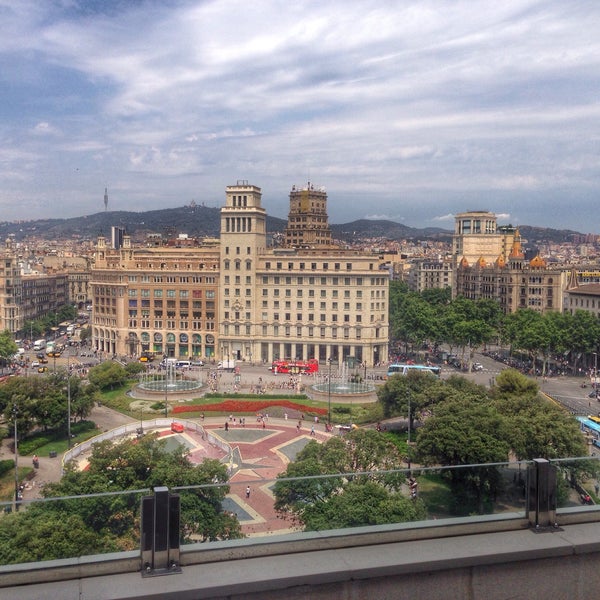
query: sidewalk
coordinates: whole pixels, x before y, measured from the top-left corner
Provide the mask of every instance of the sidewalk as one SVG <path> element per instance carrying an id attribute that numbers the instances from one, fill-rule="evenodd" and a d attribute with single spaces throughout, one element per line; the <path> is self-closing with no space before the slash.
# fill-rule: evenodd
<path id="1" fill-rule="evenodd" d="M 55 457 L 51 458 L 47 455 L 39 455 L 39 468 L 35 470 L 35 476 L 25 483 L 24 500 L 36 499 L 41 497 L 41 489 L 47 483 L 59 481 L 62 476 L 62 460 L 63 454 L 59 454 Z M 97 424 L 99 432 L 104 432 L 136 420 L 104 406 L 95 406 L 89 418 Z M 13 437 L 3 439 L 0 448 L 0 460 L 14 460 L 15 456 L 9 447 L 13 441 Z M 17 460 L 19 466 L 32 466 L 32 456 L 23 456 L 19 455 Z"/>

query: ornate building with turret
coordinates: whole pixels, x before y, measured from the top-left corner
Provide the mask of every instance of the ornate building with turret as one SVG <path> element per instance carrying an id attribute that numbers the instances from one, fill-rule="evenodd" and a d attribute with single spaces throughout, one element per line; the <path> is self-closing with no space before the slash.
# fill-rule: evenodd
<path id="1" fill-rule="evenodd" d="M 527 261 L 522 248 L 520 232 L 516 229 L 511 235 L 512 244 L 506 258 L 504 249 L 491 260 L 481 255 L 471 263 L 466 256 L 460 258 L 455 277 L 455 291 L 457 295 L 474 300 L 482 298 L 497 300 L 505 313 L 510 313 L 522 308 L 529 308 L 542 313 L 553 311 L 563 311 L 563 293 L 569 274 L 559 267 L 549 268 L 544 260 L 538 255 Z"/>

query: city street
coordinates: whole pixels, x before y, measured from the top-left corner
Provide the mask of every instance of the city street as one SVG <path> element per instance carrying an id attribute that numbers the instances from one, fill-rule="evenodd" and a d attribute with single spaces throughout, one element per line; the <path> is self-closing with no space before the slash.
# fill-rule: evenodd
<path id="1" fill-rule="evenodd" d="M 542 392 L 559 402 L 570 412 L 576 415 L 598 414 L 600 410 L 600 402 L 594 399 L 587 397 L 592 390 L 589 379 L 585 377 L 561 376 L 563 375 L 544 378 L 540 377 L 535 378 Z M 483 364 L 483 370 L 471 373 L 464 373 L 450 366 L 444 368 L 442 377 L 446 377 L 452 374 L 461 374 L 481 385 L 490 386 L 494 383 L 496 376 L 503 370 L 509 367 L 503 363 L 477 352 L 474 355 L 474 361 Z M 587 386 L 582 388 L 582 383 Z"/>

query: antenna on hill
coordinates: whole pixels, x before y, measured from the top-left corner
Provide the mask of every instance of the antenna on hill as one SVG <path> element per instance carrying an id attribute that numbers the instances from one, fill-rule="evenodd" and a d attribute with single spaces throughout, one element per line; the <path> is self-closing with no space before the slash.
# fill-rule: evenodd
<path id="1" fill-rule="evenodd" d="M 108 196 L 107 187 L 105 187 L 104 200 L 105 211 L 107 211 L 108 205 Z"/>

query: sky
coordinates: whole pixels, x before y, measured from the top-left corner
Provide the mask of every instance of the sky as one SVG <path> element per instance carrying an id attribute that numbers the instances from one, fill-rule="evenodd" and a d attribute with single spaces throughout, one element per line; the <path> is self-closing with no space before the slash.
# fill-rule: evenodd
<path id="1" fill-rule="evenodd" d="M 600 2 L 569 0 L 456 0 L 452 1 L 322 0 L 0 0 L 0 221 L 86 216 L 104 211 L 104 188 L 108 188 L 108 210 L 144 211 L 195 204 L 222 207 L 227 186 L 242 180 L 262 188 L 264 209 L 272 216 L 288 218 L 290 188 L 310 183 L 327 191 L 329 222 L 338 224 L 364 218 L 393 220 L 409 226 L 453 228 L 454 214 L 470 210 L 489 210 L 499 215 L 499 224 L 528 225 L 600 234 Z"/>

